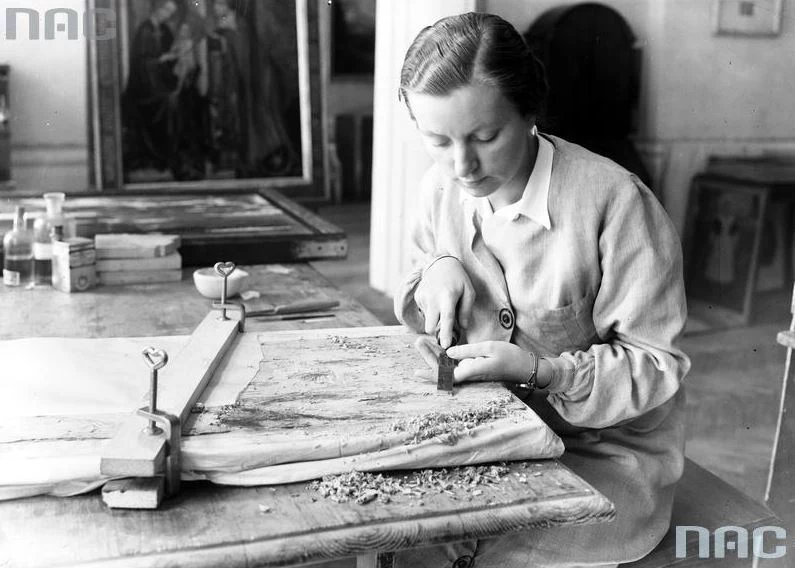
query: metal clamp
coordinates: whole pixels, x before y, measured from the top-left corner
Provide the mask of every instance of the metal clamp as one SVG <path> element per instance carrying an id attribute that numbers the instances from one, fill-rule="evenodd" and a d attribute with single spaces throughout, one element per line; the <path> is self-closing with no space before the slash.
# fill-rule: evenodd
<path id="1" fill-rule="evenodd" d="M 168 355 L 164 350 L 148 347 L 141 351 L 145 361 L 150 370 L 150 391 L 149 406 L 138 409 L 135 414 L 148 419 L 148 426 L 142 431 L 149 436 L 165 437 L 166 443 L 166 450 L 164 470 L 166 485 L 165 489 L 168 496 L 174 495 L 178 491 L 180 483 L 181 461 L 181 429 L 179 417 L 157 410 L 158 372 L 168 363 Z M 157 427 L 158 422 L 164 427 Z"/>
<path id="2" fill-rule="evenodd" d="M 237 311 L 239 315 L 238 319 L 239 323 L 239 330 L 241 333 L 245 331 L 245 324 L 246 314 L 244 305 L 227 301 L 227 285 L 228 277 L 235 271 L 236 265 L 232 262 L 229 261 L 225 262 L 219 262 L 214 265 L 214 270 L 223 277 L 222 293 L 220 302 L 213 302 L 212 309 L 221 311 L 221 315 L 219 319 L 224 320 L 230 319 L 226 315 L 227 310 Z"/>

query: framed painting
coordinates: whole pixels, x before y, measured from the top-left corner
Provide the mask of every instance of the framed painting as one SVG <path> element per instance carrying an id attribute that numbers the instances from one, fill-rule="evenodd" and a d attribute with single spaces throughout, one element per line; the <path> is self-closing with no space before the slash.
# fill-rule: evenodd
<path id="1" fill-rule="evenodd" d="M 319 45 L 318 0 L 89 0 L 89 8 L 116 11 L 116 37 L 89 42 L 92 132 L 92 182 L 99 189 L 169 192 L 258 188 L 276 188 L 289 197 L 322 200 L 327 199 L 324 108 Z"/>
<path id="2" fill-rule="evenodd" d="M 758 274 L 762 227 L 767 211 L 767 194 L 763 188 L 749 186 L 740 186 L 704 176 L 696 176 L 690 196 L 685 239 L 686 243 L 685 274 L 688 300 L 698 302 L 697 311 L 706 309 L 714 319 L 719 319 L 729 323 L 748 324 L 751 319 L 751 310 L 756 278 Z"/>
<path id="3" fill-rule="evenodd" d="M 781 22 L 782 0 L 714 0 L 714 30 L 716 35 L 759 36 L 766 36 L 771 37 L 779 35 L 781 30 Z"/>

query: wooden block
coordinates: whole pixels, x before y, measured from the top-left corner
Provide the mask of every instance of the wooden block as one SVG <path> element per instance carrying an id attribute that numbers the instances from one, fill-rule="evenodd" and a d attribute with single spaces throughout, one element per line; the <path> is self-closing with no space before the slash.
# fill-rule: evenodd
<path id="1" fill-rule="evenodd" d="M 238 334 L 238 322 L 234 320 L 219 320 L 219 312 L 211 311 L 193 332 L 185 347 L 159 372 L 158 409 L 179 417 L 183 426 L 196 401 L 210 380 L 218 365 Z M 146 436 L 142 431 L 146 424 L 146 420 L 133 414 L 127 420 L 116 435 L 109 443 L 102 456 L 100 468 L 103 475 L 125 475 L 149 477 L 159 473 L 158 469 L 163 460 L 163 438 Z"/>
<path id="2" fill-rule="evenodd" d="M 147 234 L 132 234 L 120 233 L 118 234 L 98 234 L 95 238 L 95 242 L 98 259 L 119 258 L 153 258 L 167 256 L 176 252 L 182 242 L 178 235 Z"/>
<path id="3" fill-rule="evenodd" d="M 102 498 L 108 507 L 113 508 L 144 509 L 156 509 L 163 498 L 165 482 L 162 476 L 111 480 L 102 487 Z"/>
<path id="4" fill-rule="evenodd" d="M 149 258 L 109 259 L 104 259 L 97 261 L 97 272 L 137 271 L 170 270 L 181 269 L 182 265 L 182 258 L 180 254 L 175 252 L 166 256 Z"/>
<path id="5" fill-rule="evenodd" d="M 108 286 L 115 285 L 141 284 L 171 282 L 177 282 L 181 280 L 182 276 L 182 271 L 179 269 L 175 270 L 154 270 L 132 271 L 98 272 L 99 284 Z"/>

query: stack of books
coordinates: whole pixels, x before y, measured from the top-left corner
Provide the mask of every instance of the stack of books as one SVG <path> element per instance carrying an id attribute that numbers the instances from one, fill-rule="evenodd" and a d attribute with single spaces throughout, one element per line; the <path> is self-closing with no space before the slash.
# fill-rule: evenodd
<path id="1" fill-rule="evenodd" d="M 182 277 L 182 258 L 178 251 L 180 244 L 180 237 L 176 235 L 146 234 L 99 234 L 95 236 L 96 258 L 96 267 L 99 283 L 103 285 L 116 285 L 173 282 L 180 281 Z"/>

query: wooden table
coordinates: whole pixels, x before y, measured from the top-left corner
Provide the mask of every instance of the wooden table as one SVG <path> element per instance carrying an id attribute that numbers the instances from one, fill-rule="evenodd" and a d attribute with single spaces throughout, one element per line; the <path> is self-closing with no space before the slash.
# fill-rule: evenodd
<path id="1" fill-rule="evenodd" d="M 184 269 L 182 282 L 174 283 L 116 286 L 102 286 L 87 292 L 68 294 L 46 288 L 27 290 L 0 286 L 0 339 L 27 337 L 135 337 L 190 334 L 210 309 L 211 301 L 201 296 L 195 288 L 192 279 L 193 269 Z M 360 304 L 336 288 L 307 263 L 288 264 L 240 266 L 250 274 L 246 289 L 259 291 L 263 302 L 279 304 L 311 299 L 339 300 L 340 306 L 327 311 L 334 314 L 334 318 L 280 321 L 264 318 L 248 318 L 246 331 L 378 326 L 382 323 Z"/>
<path id="2" fill-rule="evenodd" d="M 375 501 L 365 505 L 327 501 L 305 483 L 251 488 L 217 486 L 202 482 L 184 483 L 180 495 L 165 502 L 158 511 L 108 510 L 97 494 L 68 498 L 38 497 L 0 503 L 0 566 L 157 566 L 204 567 L 282 566 L 358 556 L 358 566 L 377 566 L 376 553 L 467 539 L 484 538 L 535 527 L 580 524 L 610 520 L 614 515 L 611 503 L 580 478 L 555 460 L 511 464 L 512 474 L 477 497 L 462 489 L 425 496 L 422 505 L 414 497 L 396 497 L 389 505 Z M 187 275 L 180 284 L 99 288 L 89 293 L 69 295 L 50 290 L 0 290 L 1 338 L 40 336 L 97 337 L 176 334 L 188 333 L 207 311 L 207 301 L 197 296 Z M 307 265 L 249 266 L 253 281 L 273 303 L 322 295 L 342 301 L 333 320 L 251 321 L 248 330 L 272 330 L 301 327 L 342 327 L 377 325 L 375 318 L 354 301 L 342 295 Z"/>

